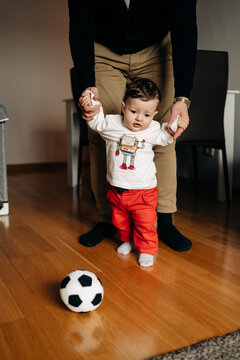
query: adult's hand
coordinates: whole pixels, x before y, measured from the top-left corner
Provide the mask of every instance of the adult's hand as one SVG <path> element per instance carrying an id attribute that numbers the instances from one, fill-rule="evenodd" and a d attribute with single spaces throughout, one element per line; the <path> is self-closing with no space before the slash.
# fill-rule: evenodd
<path id="1" fill-rule="evenodd" d="M 86 95 L 86 91 L 89 90 L 94 94 L 93 100 L 99 100 L 99 96 L 98 89 L 95 87 L 89 87 L 85 89 L 79 99 L 78 105 L 81 110 L 83 119 L 88 121 L 94 119 L 94 116 L 98 114 L 101 106 L 103 104 L 99 103 L 100 104 L 96 105 L 93 107 L 88 103 L 84 100 L 84 96 Z"/>
<path id="2" fill-rule="evenodd" d="M 173 140 L 176 140 L 188 126 L 189 125 L 189 121 L 188 108 L 186 104 L 182 102 L 178 101 L 174 104 L 173 105 L 171 111 L 171 115 L 167 126 L 169 131 L 173 137 Z M 174 133 L 170 128 L 173 122 L 174 122 L 178 115 L 180 115 L 180 117 L 184 118 L 185 121 L 184 122 L 185 125 L 177 128 L 176 132 Z"/>

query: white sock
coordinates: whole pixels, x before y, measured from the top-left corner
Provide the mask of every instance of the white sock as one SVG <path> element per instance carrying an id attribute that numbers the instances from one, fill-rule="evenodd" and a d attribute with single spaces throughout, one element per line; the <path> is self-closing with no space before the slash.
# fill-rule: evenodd
<path id="1" fill-rule="evenodd" d="M 123 242 L 117 249 L 117 251 L 119 254 L 126 255 L 130 253 L 132 249 L 132 245 L 131 242 Z"/>
<path id="2" fill-rule="evenodd" d="M 153 265 L 154 259 L 153 255 L 152 255 L 145 253 L 141 253 L 140 252 L 138 261 L 140 266 L 145 267 L 149 267 Z"/>

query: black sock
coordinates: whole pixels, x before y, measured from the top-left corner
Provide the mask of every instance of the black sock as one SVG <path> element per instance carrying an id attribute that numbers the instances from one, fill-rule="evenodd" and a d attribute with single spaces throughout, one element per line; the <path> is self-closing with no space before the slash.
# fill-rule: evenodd
<path id="1" fill-rule="evenodd" d="M 88 247 L 92 247 L 96 245 L 101 242 L 104 238 L 109 237 L 113 235 L 117 232 L 117 228 L 113 225 L 108 223 L 102 222 L 98 222 L 90 231 L 84 234 L 79 237 L 79 242 L 83 245 Z"/>
<path id="2" fill-rule="evenodd" d="M 171 248 L 176 251 L 186 251 L 192 248 L 192 242 L 180 233 L 172 223 L 172 214 L 170 213 L 157 213 L 158 219 L 158 234 L 161 239 L 165 244 Z"/>

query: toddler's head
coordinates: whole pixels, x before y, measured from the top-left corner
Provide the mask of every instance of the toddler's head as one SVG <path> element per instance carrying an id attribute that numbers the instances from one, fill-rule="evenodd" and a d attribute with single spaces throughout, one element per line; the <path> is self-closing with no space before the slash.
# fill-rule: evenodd
<path id="1" fill-rule="evenodd" d="M 122 104 L 122 111 L 124 115 L 124 121 L 126 126 L 131 130 L 135 132 L 145 130 L 150 124 L 154 116 L 157 112 L 156 110 L 160 100 L 161 100 L 161 95 L 159 90 L 156 84 L 152 80 L 145 78 L 134 78 L 131 83 L 127 85 L 125 93 Z"/>

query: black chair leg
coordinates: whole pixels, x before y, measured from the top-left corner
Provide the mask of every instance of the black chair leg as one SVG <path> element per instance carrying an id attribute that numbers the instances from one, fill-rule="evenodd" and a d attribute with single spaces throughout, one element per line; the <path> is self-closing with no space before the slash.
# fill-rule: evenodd
<path id="1" fill-rule="evenodd" d="M 224 177 L 225 189 L 226 199 L 229 206 L 230 204 L 230 186 L 229 179 L 228 166 L 227 161 L 226 150 L 225 143 L 223 147 L 221 150 L 222 150 L 223 167 L 224 173 Z"/>
<path id="2" fill-rule="evenodd" d="M 194 145 L 192 147 L 192 151 L 193 167 L 194 184 L 195 195 L 196 194 L 198 193 L 198 160 L 197 151 L 197 147 L 198 146 Z"/>
<path id="3" fill-rule="evenodd" d="M 82 149 L 83 145 L 81 132 L 80 130 L 79 138 L 78 155 L 78 161 L 77 178 L 77 192 L 78 198 L 80 195 L 80 183 L 81 177 L 82 161 Z"/>

